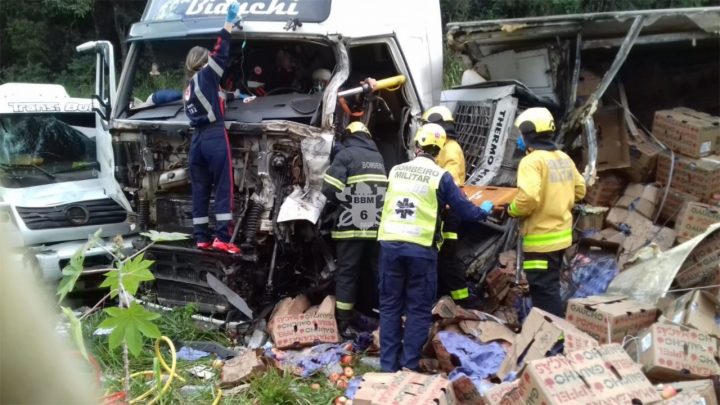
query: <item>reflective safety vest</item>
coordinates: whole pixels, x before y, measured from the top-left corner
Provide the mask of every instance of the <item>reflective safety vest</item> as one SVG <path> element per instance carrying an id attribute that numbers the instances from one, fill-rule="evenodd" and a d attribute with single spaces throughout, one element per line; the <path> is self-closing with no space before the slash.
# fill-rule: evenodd
<path id="1" fill-rule="evenodd" d="M 414 243 L 427 247 L 432 247 L 439 229 L 439 204 L 437 196 L 440 180 L 446 171 L 441 168 L 430 159 L 425 157 L 417 157 L 413 161 L 395 166 L 388 177 L 389 183 L 385 198 L 378 236 L 378 241 L 393 241 Z"/>

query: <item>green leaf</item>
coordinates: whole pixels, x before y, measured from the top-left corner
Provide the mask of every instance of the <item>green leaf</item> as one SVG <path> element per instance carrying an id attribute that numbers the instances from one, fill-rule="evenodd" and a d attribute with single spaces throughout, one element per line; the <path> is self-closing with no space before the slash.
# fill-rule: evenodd
<path id="1" fill-rule="evenodd" d="M 157 319 L 161 315 L 149 311 L 137 303 L 132 302 L 129 308 L 108 308 L 104 310 L 109 316 L 98 326 L 101 328 L 112 328 L 109 338 L 109 343 L 110 349 L 120 346 L 123 342 L 127 344 L 129 350 L 135 357 L 141 352 L 143 345 L 143 336 L 154 338 L 160 337 L 161 334 L 159 328 L 151 321 Z"/>
<path id="2" fill-rule="evenodd" d="M 103 287 L 109 287 L 111 290 L 111 297 L 118 296 L 120 283 L 119 280 L 122 276 L 122 284 L 126 291 L 131 295 L 135 295 L 141 282 L 154 280 L 154 277 L 148 268 L 155 262 L 144 259 L 142 254 L 123 263 L 118 269 L 105 273 L 105 279 L 100 286 Z"/>
<path id="3" fill-rule="evenodd" d="M 184 233 L 174 232 L 160 232 L 153 230 L 149 230 L 151 231 L 141 233 L 141 235 L 146 237 L 155 242 L 166 242 L 184 240 L 189 239 L 189 235 Z"/>
<path id="4" fill-rule="evenodd" d="M 80 322 L 71 309 L 61 306 L 61 309 L 66 317 L 70 323 L 70 335 L 72 340 L 83 357 L 88 360 L 87 350 L 86 349 L 82 332 L 82 327 Z"/>
<path id="5" fill-rule="evenodd" d="M 87 250 L 89 245 L 85 245 L 74 253 L 67 265 L 62 270 L 63 277 L 58 286 L 57 294 L 59 297 L 58 301 L 61 303 L 68 294 L 73 291 L 76 283 L 83 271 L 83 267 L 86 249 Z"/>

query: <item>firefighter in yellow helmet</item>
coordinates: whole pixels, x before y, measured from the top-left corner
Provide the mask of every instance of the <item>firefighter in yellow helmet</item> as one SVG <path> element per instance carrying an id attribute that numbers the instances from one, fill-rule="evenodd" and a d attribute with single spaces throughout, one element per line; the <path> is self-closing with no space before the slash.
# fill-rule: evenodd
<path id="1" fill-rule="evenodd" d="M 422 348 L 426 341 L 431 323 L 431 308 L 436 296 L 438 243 L 441 239 L 439 213 L 442 207 L 449 205 L 462 219 L 475 221 L 484 220 L 492 210 L 492 201 L 486 201 L 479 208 L 471 203 L 457 186 L 448 172 L 434 162 L 446 141 L 445 131 L 438 124 L 425 124 L 415 134 L 416 158 L 409 162 L 393 167 L 388 177 L 389 181 L 378 232 L 380 244 L 379 279 L 381 364 L 383 371 L 393 372 L 405 368 L 417 371 Z M 402 319 L 405 311 L 406 318 L 404 329 Z"/>
<path id="2" fill-rule="evenodd" d="M 457 216 L 445 206 L 441 214 L 442 220 L 442 229 L 443 243 L 439 252 L 438 261 L 438 296 L 450 295 L 456 304 L 469 308 L 479 309 L 479 301 L 476 296 L 471 297 L 467 286 L 465 266 L 458 256 L 457 251 L 457 241 L 460 222 Z M 449 172 L 457 186 L 463 187 L 466 175 L 464 152 L 457 141 L 454 119 L 450 110 L 444 106 L 436 106 L 427 110 L 422 116 L 422 121 L 426 123 L 434 123 L 439 125 L 445 130 L 447 137 L 445 144 L 437 158 L 437 165 Z"/>
<path id="3" fill-rule="evenodd" d="M 508 208 L 509 216 L 522 218 L 521 235 L 523 239 L 523 267 L 530 286 L 530 292 L 534 306 L 559 316 L 563 316 L 564 310 L 559 291 L 559 279 L 564 250 L 572 244 L 572 216 L 571 211 L 575 203 L 585 196 L 586 188 L 584 180 L 572 161 L 566 154 L 559 150 L 553 141 L 555 130 L 555 123 L 552 114 L 545 108 L 529 108 L 520 114 L 515 120 L 515 128 L 519 131 L 517 145 L 526 155 L 519 164 L 517 182 L 519 192 Z"/>

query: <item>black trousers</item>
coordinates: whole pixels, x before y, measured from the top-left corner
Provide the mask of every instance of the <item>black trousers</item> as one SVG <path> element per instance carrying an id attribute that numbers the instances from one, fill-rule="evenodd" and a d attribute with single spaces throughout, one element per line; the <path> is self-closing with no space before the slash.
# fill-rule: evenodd
<path id="1" fill-rule="evenodd" d="M 466 270 L 464 265 L 458 256 L 457 251 L 457 234 L 460 222 L 456 215 L 451 211 L 447 209 L 442 212 L 443 227 L 442 230 L 444 240 L 438 255 L 438 296 L 450 295 L 456 301 L 468 298 L 469 294 L 466 279 Z"/>
<path id="2" fill-rule="evenodd" d="M 533 306 L 560 317 L 564 317 L 565 308 L 560 296 L 560 272 L 564 250 L 545 253 L 525 252 L 523 259 L 523 266 L 529 285 Z"/>
<path id="3" fill-rule="evenodd" d="M 377 288 L 378 258 L 379 247 L 377 240 L 367 239 L 342 239 L 336 241 L 336 250 L 337 272 L 335 280 L 336 284 L 335 292 L 336 298 L 336 315 L 338 319 L 351 319 L 358 296 L 358 288 L 360 284 L 374 286 L 371 290 L 362 292 L 364 302 L 375 302 L 377 298 Z M 360 283 L 361 277 L 367 280 L 369 278 L 370 283 L 365 282 Z"/>

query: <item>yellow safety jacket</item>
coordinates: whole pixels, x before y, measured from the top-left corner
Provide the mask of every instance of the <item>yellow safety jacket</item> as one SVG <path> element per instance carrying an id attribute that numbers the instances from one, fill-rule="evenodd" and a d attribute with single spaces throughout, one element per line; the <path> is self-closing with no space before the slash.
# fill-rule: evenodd
<path id="1" fill-rule="evenodd" d="M 514 217 L 523 217 L 522 225 L 523 251 L 543 253 L 557 251 L 569 247 L 572 243 L 572 209 L 575 203 L 585 196 L 586 188 L 584 180 L 570 158 L 561 151 L 534 150 L 522 159 L 519 165 L 517 181 L 519 192 L 508 208 L 508 213 Z"/>
<path id="2" fill-rule="evenodd" d="M 458 188 L 464 185 L 466 177 L 466 170 L 464 154 L 460 145 L 454 139 L 448 138 L 436 159 L 438 166 L 448 171 L 451 175 Z"/>
<path id="3" fill-rule="evenodd" d="M 393 167 L 388 177 L 389 183 L 385 198 L 378 234 L 378 241 L 394 241 L 415 243 L 422 246 L 431 247 L 435 241 L 438 229 L 439 205 L 437 193 L 441 179 L 445 171 L 431 160 L 425 157 L 417 157 L 412 161 Z"/>

